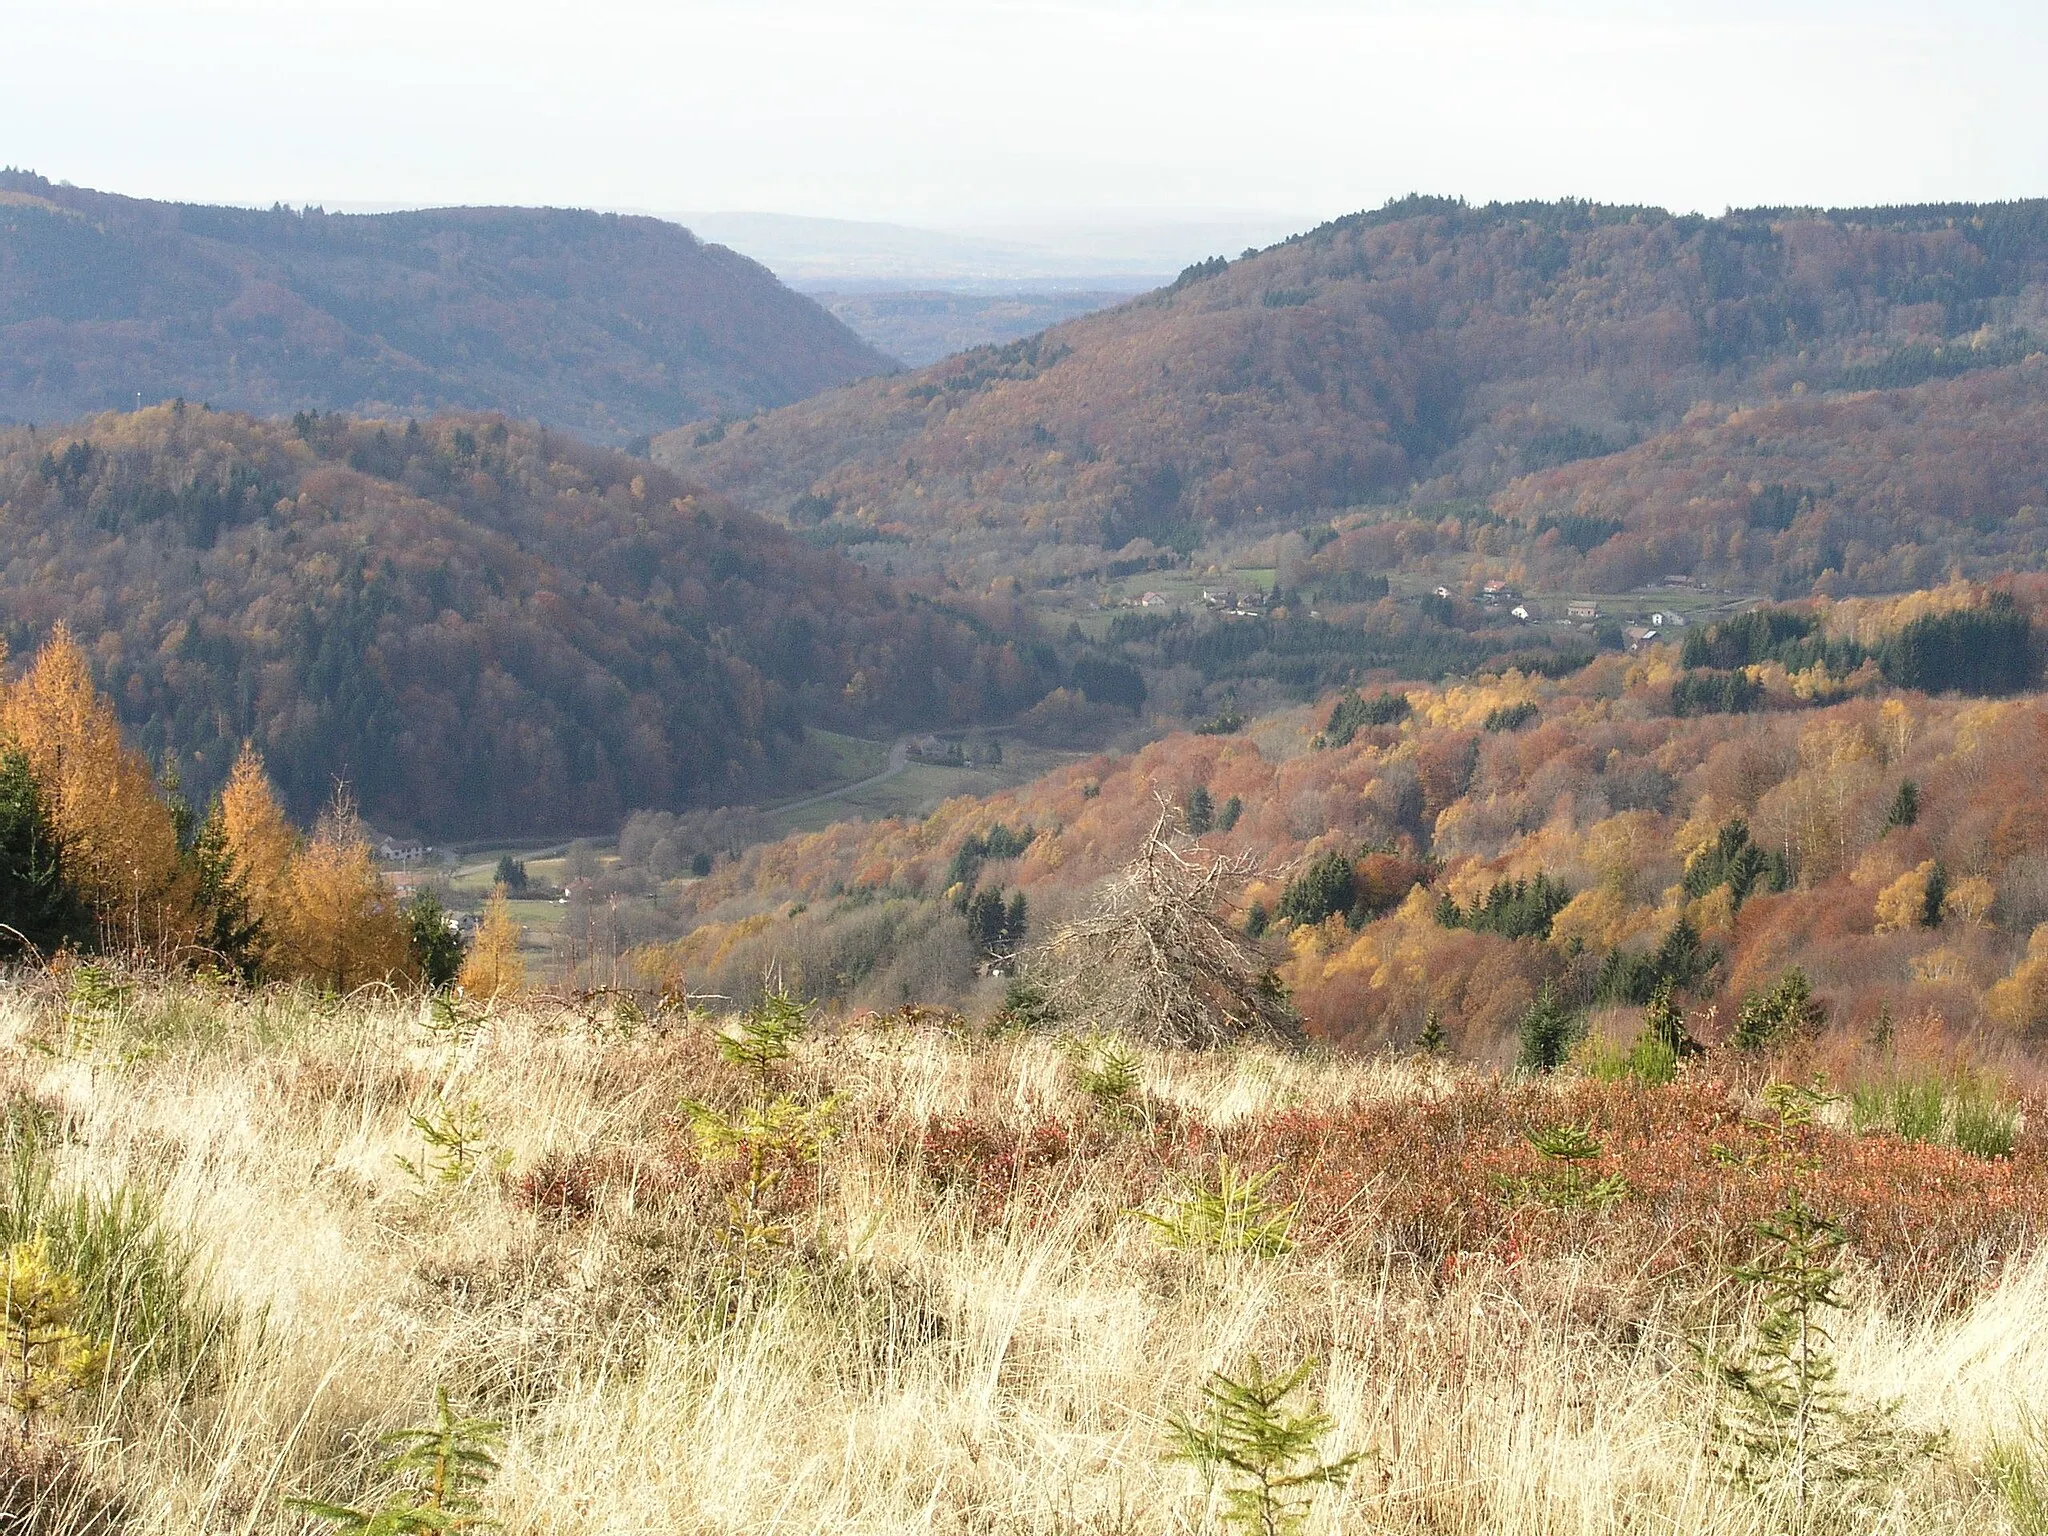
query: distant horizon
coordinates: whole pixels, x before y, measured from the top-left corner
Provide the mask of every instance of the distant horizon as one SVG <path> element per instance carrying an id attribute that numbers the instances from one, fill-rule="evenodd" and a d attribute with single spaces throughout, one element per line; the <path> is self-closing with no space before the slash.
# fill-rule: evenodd
<path id="1" fill-rule="evenodd" d="M 1416 188 L 1455 189 L 1478 204 L 1544 188 L 1681 211 L 2003 200 L 2048 190 L 2038 79 L 2048 55 L 2048 11 L 2020 0 L 1960 0 L 1937 11 L 1918 0 L 1727 0 L 1708 11 L 1680 0 L 1261 0 L 864 0 L 827 6 L 819 0 L 592 0 L 571 18 L 531 0 L 366 0 L 344 12 L 245 0 L 27 0 L 8 19 L 15 54 L 51 65 L 17 72 L 0 103 L 0 158 L 131 195 L 239 205 L 291 202 L 803 210 L 801 215 L 964 231 L 1186 217 L 1187 210 L 1355 211 Z"/>
<path id="2" fill-rule="evenodd" d="M 10 167 L 77 190 L 188 205 L 234 207 L 258 211 L 277 206 L 353 217 L 483 207 L 559 208 L 660 219 L 761 262 L 789 285 L 808 292 L 886 292 L 919 285 L 950 291 L 1145 291 L 1197 261 L 1278 243 L 1334 220 L 1374 211 L 1387 203 L 1317 214 L 1222 208 L 1078 209 L 1039 218 L 953 225 L 763 209 L 682 209 L 584 202 L 520 203 L 383 199 L 268 199 L 209 203 L 187 196 L 158 196 L 52 176 L 38 166 Z M 1448 198 L 1468 204 L 1586 202 L 1598 207 L 1653 206 L 1675 217 L 1708 216 L 1791 208 L 1824 212 L 1906 204 L 1819 205 L 1736 204 L 1716 214 L 1572 194 L 1478 199 L 1447 190 L 1404 194 Z M 2035 200 L 1946 198 L 1922 199 L 1917 206 Z"/>

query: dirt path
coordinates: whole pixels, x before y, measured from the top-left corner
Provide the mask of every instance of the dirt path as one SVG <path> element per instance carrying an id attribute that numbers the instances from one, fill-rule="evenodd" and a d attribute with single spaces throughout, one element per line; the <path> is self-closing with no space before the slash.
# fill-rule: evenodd
<path id="1" fill-rule="evenodd" d="M 806 808 L 881 784 L 903 772 L 907 765 L 907 751 L 911 738 L 905 737 L 896 742 L 890 749 L 887 766 L 878 773 L 857 781 L 790 802 L 762 808 L 767 814 L 778 814 Z"/>

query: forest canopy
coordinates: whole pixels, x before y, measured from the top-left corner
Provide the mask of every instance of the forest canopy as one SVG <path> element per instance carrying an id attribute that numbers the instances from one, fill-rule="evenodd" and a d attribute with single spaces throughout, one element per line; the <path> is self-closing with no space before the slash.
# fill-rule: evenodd
<path id="1" fill-rule="evenodd" d="M 339 409 L 372 414 L 491 408 L 620 445 L 694 417 L 740 415 L 893 367 L 818 304 L 784 287 L 764 267 L 664 220 L 566 209 L 468 208 L 348 215 L 276 207 L 266 210 L 151 202 L 57 184 L 27 171 L 0 171 L 0 420 L 47 422 L 174 395 L 262 413 Z"/>
<path id="2" fill-rule="evenodd" d="M 2048 505 L 2037 429 L 2041 367 L 2027 299 L 2048 276 L 2048 202 L 1938 209 L 1737 211 L 1715 219 L 1578 203 L 1487 205 L 1419 197 L 1325 225 L 1260 252 L 1192 265 L 1172 287 L 1010 345 L 964 353 L 908 375 L 859 382 L 762 416 L 735 433 L 686 428 L 656 439 L 656 458 L 767 513 L 808 495 L 837 509 L 827 523 L 912 530 L 996 574 L 1024 547 L 1054 566 L 1077 544 L 1114 552 L 1140 539 L 1178 551 L 1234 528 L 1293 523 L 1363 506 L 1403 521 L 1436 502 L 1488 503 L 1497 554 L 1588 590 L 1616 591 L 1675 572 L 1738 573 L 1793 596 L 1832 570 L 1835 591 L 1904 589 L 1942 579 L 1959 555 L 1981 577 L 2004 555 L 2039 564 L 2037 527 L 2005 528 L 2010 514 Z M 1931 462 L 1891 446 L 1924 434 Z M 1700 405 L 1726 399 L 1767 402 L 1754 411 Z"/>
<path id="3" fill-rule="evenodd" d="M 375 422 L 308 413 L 271 423 L 179 403 L 48 430 L 0 430 L 0 632 L 24 656 L 66 622 L 147 759 L 172 763 L 196 794 L 219 786 L 245 740 L 261 752 L 291 814 L 308 821 L 343 780 L 379 827 L 432 835 L 615 828 L 631 808 L 684 809 L 804 784 L 806 725 L 920 728 L 1014 715 L 1060 681 L 1015 608 L 995 600 L 939 602 L 802 542 L 635 459 L 496 416 L 446 416 L 423 422 Z"/>

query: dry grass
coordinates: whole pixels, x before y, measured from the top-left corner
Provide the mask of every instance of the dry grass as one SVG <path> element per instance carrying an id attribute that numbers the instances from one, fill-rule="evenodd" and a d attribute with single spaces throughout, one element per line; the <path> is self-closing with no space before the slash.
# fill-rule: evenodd
<path id="1" fill-rule="evenodd" d="M 716 1058 L 699 1024 L 661 1029 L 537 1003 L 496 1018 L 473 1042 L 450 1046 L 423 1029 L 417 1003 L 370 999 L 345 1004 L 152 988 L 75 1029 L 52 992 L 21 982 L 0 991 L 0 1043 L 14 1093 L 43 1101 L 61 1127 L 59 1183 L 157 1191 L 165 1223 L 199 1244 L 211 1294 L 237 1319 L 233 1340 L 184 1393 L 149 1387 L 97 1399 L 64 1427 L 73 1468 L 42 1529 L 86 1529 L 63 1509 L 111 1508 L 109 1529 L 180 1534 L 300 1530 L 285 1495 L 366 1493 L 375 1433 L 426 1417 L 437 1385 L 510 1426 L 491 1512 L 512 1532 L 1193 1532 L 1213 1528 L 1200 1482 L 1162 1459 L 1162 1419 L 1256 1349 L 1269 1361 L 1315 1361 L 1333 1447 L 1368 1453 L 1350 1487 L 1321 1496 L 1312 1531 L 1497 1533 L 1767 1532 L 1786 1515 L 1716 1476 L 1691 1347 L 1732 1303 L 1712 1248 L 1645 1270 L 1645 1234 L 1711 1221 L 1683 1178 L 1602 1216 L 1511 1211 L 1485 1170 L 1512 1164 L 1506 1127 L 1550 1113 L 1608 1115 L 1617 1156 L 1648 1184 L 1622 1095 L 1636 1095 L 1643 1149 L 1686 1117 L 1701 1090 L 1537 1086 L 1524 1090 L 1398 1064 L 1332 1063 L 1265 1053 L 1145 1057 L 1147 1115 L 1140 1124 L 1105 1122 L 1073 1090 L 1053 1043 L 967 1041 L 929 1028 L 874 1021 L 807 1044 L 779 1087 L 806 1101 L 838 1093 L 840 1131 L 816 1170 L 798 1169 L 778 1188 L 792 1241 L 741 1262 L 725 1240 L 734 1173 L 692 1153 L 679 1101 L 735 1106 L 754 1091 Z M 1992 1441 L 2048 1407 L 2048 1263 L 2032 1255 L 2047 1219 L 2038 1150 L 2024 1146 L 1987 1189 L 1961 1289 L 1887 1255 L 1869 1257 L 1851 1275 L 1852 1309 L 1838 1321 L 1845 1384 L 1853 1395 L 1901 1398 L 1903 1419 L 1947 1436 L 1846 1528 L 1941 1533 L 2007 1528 L 1982 1471 Z M 1223 1150 L 1276 1159 L 1302 1203 L 1301 1243 L 1279 1260 L 1166 1250 L 1130 1208 Z M 424 1189 L 397 1165 L 422 1152 L 408 1118 L 437 1094 L 479 1105 L 503 1170 Z M 1732 1100 L 1713 1137 L 1747 1137 L 1727 1187 L 1846 1165 L 1871 1145 L 1815 1129 L 1787 1131 Z M 1507 1215 L 1446 1241 L 1412 1221 L 1418 1161 L 1393 1155 L 1435 1136 L 1435 1172 Z M 1941 1184 L 1941 1201 L 1969 1207 L 1972 1185 Z M 1910 1205 L 1918 1166 L 1894 1173 Z"/>

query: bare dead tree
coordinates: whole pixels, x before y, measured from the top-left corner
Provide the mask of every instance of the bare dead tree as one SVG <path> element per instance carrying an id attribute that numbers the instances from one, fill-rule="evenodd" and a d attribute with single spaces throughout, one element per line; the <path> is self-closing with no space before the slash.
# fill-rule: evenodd
<path id="1" fill-rule="evenodd" d="M 1101 888 L 1093 914 L 1059 928 L 1042 947 L 1035 964 L 1057 1016 L 1170 1047 L 1204 1049 L 1252 1039 L 1294 1044 L 1302 1039 L 1302 1024 L 1262 947 L 1222 917 L 1224 891 L 1240 886 L 1258 870 L 1252 856 L 1227 857 L 1198 846 L 1176 847 L 1170 835 L 1177 813 L 1165 805 L 1134 860 Z"/>

